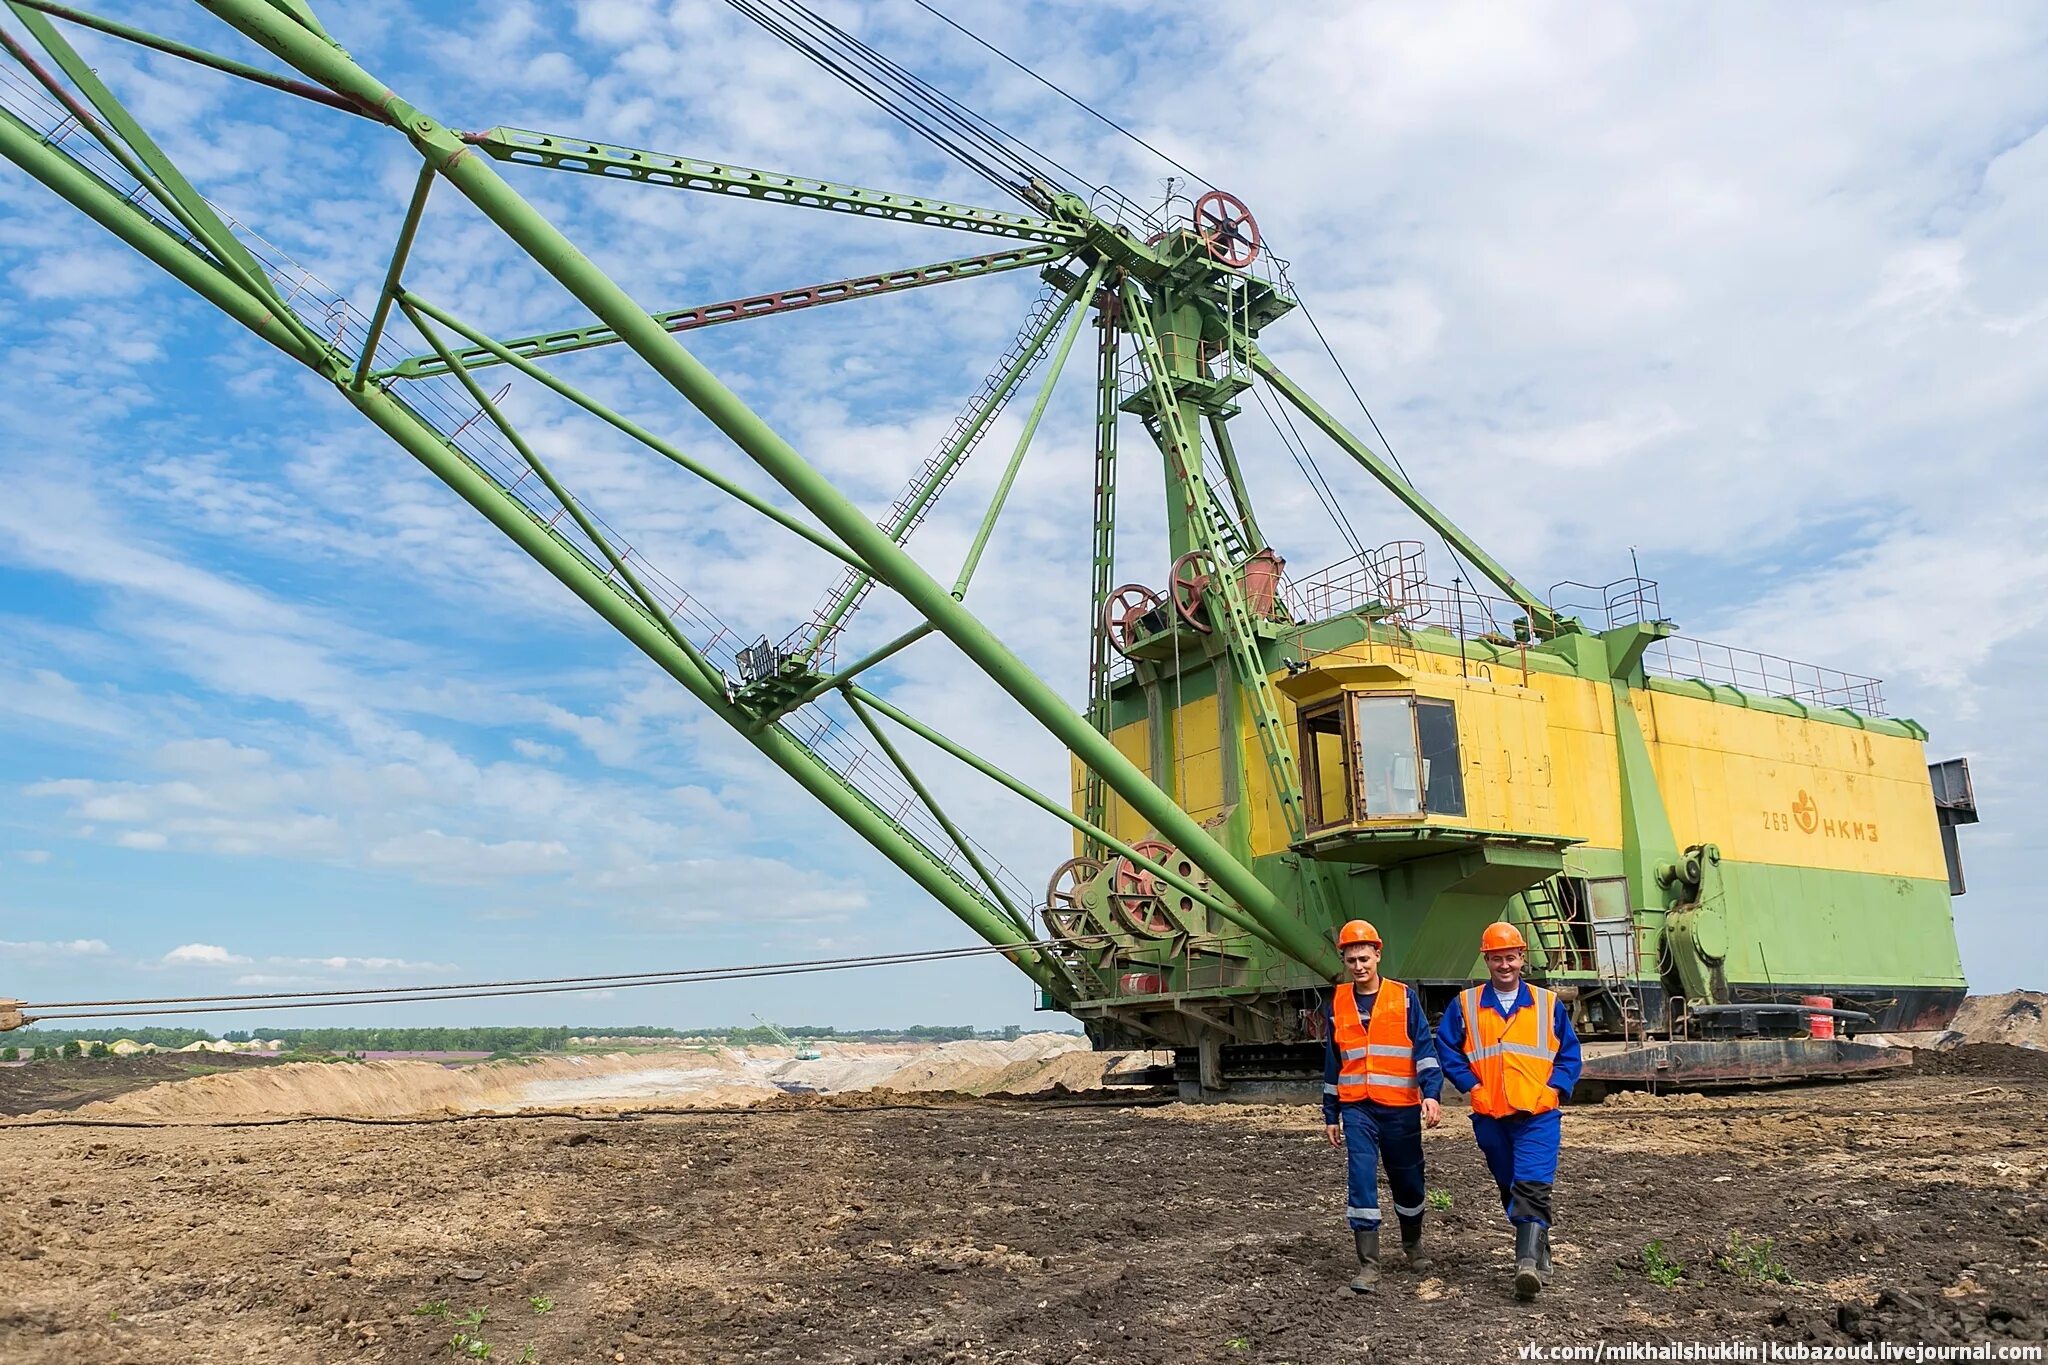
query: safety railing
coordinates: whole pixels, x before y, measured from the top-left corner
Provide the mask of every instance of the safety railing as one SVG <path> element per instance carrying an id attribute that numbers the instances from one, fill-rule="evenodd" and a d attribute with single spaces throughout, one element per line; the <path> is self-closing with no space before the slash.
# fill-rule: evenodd
<path id="1" fill-rule="evenodd" d="M 1644 656 L 1644 671 L 1656 676 L 1730 686 L 1747 693 L 1786 698 L 1813 706 L 1845 709 L 1876 718 L 1887 714 L 1880 679 L 1737 647 L 1675 635 L 1651 645 Z"/>

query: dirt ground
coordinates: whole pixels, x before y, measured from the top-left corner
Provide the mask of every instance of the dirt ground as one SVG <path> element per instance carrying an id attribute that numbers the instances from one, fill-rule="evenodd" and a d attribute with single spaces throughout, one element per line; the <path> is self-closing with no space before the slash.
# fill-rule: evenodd
<path id="1" fill-rule="evenodd" d="M 159 1083 L 233 1071 L 275 1065 L 273 1059 L 222 1054 L 188 1054 L 184 1053 L 40 1061 L 17 1066 L 0 1066 L 0 1115 L 24 1114 L 43 1109 L 67 1110 L 112 1098 Z"/>
<path id="2" fill-rule="evenodd" d="M 1625 1096 L 1568 1111 L 1553 1285 L 1535 1306 L 1511 1301 L 1507 1234 L 1460 1108 L 1427 1140 L 1431 1187 L 1450 1201 L 1430 1222 L 1437 1267 L 1427 1277 L 1392 1268 L 1377 1296 L 1351 1296 L 1339 1161 L 1306 1108 L 1001 1102 L 847 1095 L 741 1111 L 605 1119 L 479 1118 L 419 1124 L 304 1121 L 241 1127 L 0 1127 L 0 1359 L 17 1362 L 449 1360 L 1127 1362 L 1513 1359 L 1525 1341 L 2038 1342 L 2048 1335 L 2048 1068 L 2020 1049 L 1964 1049 L 1908 1076 L 1721 1096 Z M 1667 1288 L 1645 1270 L 1651 1242 L 1679 1272 Z"/>

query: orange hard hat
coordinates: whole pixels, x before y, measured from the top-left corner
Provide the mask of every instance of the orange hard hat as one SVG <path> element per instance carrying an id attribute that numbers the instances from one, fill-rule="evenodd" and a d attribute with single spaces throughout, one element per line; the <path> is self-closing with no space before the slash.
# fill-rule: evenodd
<path id="1" fill-rule="evenodd" d="M 1506 922 L 1496 922 L 1486 927 L 1481 938 L 1481 953 L 1511 950 L 1526 950 L 1527 945 L 1521 932 L 1514 926 Z"/>
<path id="2" fill-rule="evenodd" d="M 1377 930 L 1369 921 L 1362 919 L 1354 919 L 1341 926 L 1337 939 L 1337 945 L 1341 948 L 1360 943 L 1370 943 L 1376 946 L 1383 946 L 1381 938 Z"/>

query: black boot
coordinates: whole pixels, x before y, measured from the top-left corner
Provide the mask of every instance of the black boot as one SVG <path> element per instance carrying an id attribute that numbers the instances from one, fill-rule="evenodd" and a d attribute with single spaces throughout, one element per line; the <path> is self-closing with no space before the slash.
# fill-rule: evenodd
<path id="1" fill-rule="evenodd" d="M 1370 1293 L 1378 1284 L 1380 1255 L 1378 1226 L 1354 1228 L 1354 1237 L 1357 1257 L 1360 1268 L 1358 1275 L 1350 1282 L 1350 1288 L 1356 1293 Z"/>
<path id="2" fill-rule="evenodd" d="M 1515 1223 L 1516 1261 L 1514 1288 L 1517 1299 L 1526 1302 L 1536 1298 L 1542 1286 L 1538 1265 L 1542 1228 L 1533 1222 Z"/>
<path id="3" fill-rule="evenodd" d="M 1550 1229 L 1546 1226 L 1542 1229 L 1539 1239 L 1537 1265 L 1538 1272 L 1547 1281 L 1552 1271 L 1552 1263 L 1550 1239 Z"/>
<path id="4" fill-rule="evenodd" d="M 1402 1251 L 1408 1268 L 1418 1272 L 1428 1270 L 1431 1261 L 1422 1248 L 1423 1215 L 1401 1215 L 1399 1219 Z"/>

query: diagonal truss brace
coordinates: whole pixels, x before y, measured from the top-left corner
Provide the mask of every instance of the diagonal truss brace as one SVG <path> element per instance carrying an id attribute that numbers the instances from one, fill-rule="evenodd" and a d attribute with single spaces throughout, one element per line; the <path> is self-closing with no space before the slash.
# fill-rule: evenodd
<path id="1" fill-rule="evenodd" d="M 717 716 L 985 940 L 1001 946 L 1027 942 L 1011 920 L 917 838 L 782 725 L 751 729 L 749 716 L 732 704 L 723 677 L 679 644 L 622 585 L 522 503 L 417 411 L 383 386 L 352 384 L 354 357 L 327 343 L 309 352 L 268 303 L 220 263 L 193 251 L 110 184 L 88 171 L 6 110 L 0 110 L 0 156 L 17 165 L 266 343 L 308 365 L 379 429 L 456 493 Z M 1032 948 L 1006 955 L 1044 989 L 1065 998 L 1072 990 L 1058 964 Z"/>
<path id="2" fill-rule="evenodd" d="M 1079 226 L 1030 216 L 869 189 L 521 129 L 502 127 L 462 135 L 462 140 L 501 161 L 897 221 L 950 228 L 1054 244 L 1078 244 L 1086 234 Z"/>
<path id="3" fill-rule="evenodd" d="M 1432 529 L 1527 614 L 1534 634 L 1547 638 L 1558 633 L 1559 619 L 1548 605 L 1522 584 L 1433 504 L 1375 450 L 1342 425 L 1338 420 L 1256 347 L 1249 352 L 1253 370 Z"/>
<path id="4" fill-rule="evenodd" d="M 1109 787 L 1213 880 L 1221 894 L 1236 901 L 1258 925 L 1260 936 L 1300 963 L 1333 979 L 1342 968 L 1326 935 L 1283 904 L 1274 891 L 1075 710 L 783 438 L 501 178 L 484 157 L 465 156 L 463 139 L 399 95 L 344 53 L 261 0 L 201 0 L 206 7 L 322 85 L 380 108 L 452 185 L 598 320 L 618 329 L 628 348 L 871 567 L 878 578 L 957 646 L 963 655 L 1084 764 L 1100 768 Z M 1014 931 L 976 895 L 975 920 L 991 920 L 992 942 L 1014 942 Z M 716 710 L 723 720 L 744 732 L 745 722 L 721 696 Z M 901 866 L 913 852 L 907 847 L 883 849 Z M 928 871 L 931 856 L 917 845 Z M 1057 979 L 1041 965 L 1038 976 Z"/>
<path id="5" fill-rule="evenodd" d="M 883 520 L 874 523 L 899 547 L 922 522 L 930 505 L 947 486 L 1034 365 L 1067 312 L 1079 306 L 1081 285 L 1076 284 L 1033 324 L 1029 320 L 1008 352 L 1009 363 L 988 379 L 956 420 L 949 439 L 923 466 Z M 805 659 L 817 659 L 863 600 L 877 578 L 873 573 L 853 569 L 841 577 L 797 634 L 806 636 L 799 652 Z"/>
<path id="6" fill-rule="evenodd" d="M 669 331 L 676 333 L 963 279 L 975 278 L 1058 262 L 1069 253 L 1059 246 L 1030 246 L 1007 251 L 954 259 L 898 270 L 814 284 L 651 314 Z M 621 340 L 615 330 L 600 324 L 501 340 L 502 349 L 532 360 L 614 344 Z M 376 372 L 373 377 L 412 380 L 445 374 L 448 368 L 438 355 L 423 353 Z M 496 352 L 479 346 L 455 352 L 461 363 L 473 370 L 504 363 Z"/>
<path id="7" fill-rule="evenodd" d="M 399 303 L 442 324 L 472 343 L 473 347 L 516 369 L 727 495 L 845 563 L 850 570 L 864 570 L 866 565 L 842 544 L 722 474 L 546 370 L 508 351 L 499 343 L 443 309 L 402 288 L 396 293 Z"/>
<path id="8" fill-rule="evenodd" d="M 1257 935 L 1316 972 L 1334 976 L 1340 966 L 1328 941 L 1070 706 L 821 474 L 512 188 L 452 131 L 403 99 L 302 18 L 296 0 L 199 0 L 204 7 L 311 79 L 379 115 L 500 231 L 715 426 L 976 666 L 1166 839 L 1202 868 Z M 751 731 L 752 716 L 734 704 L 721 678 L 695 664 L 617 582 L 525 506 L 399 396 L 383 386 L 350 384 L 355 358 L 330 345 L 300 345 L 265 300 L 122 198 L 120 192 L 11 117 L 0 117 L 0 152 L 247 328 L 327 378 L 347 400 L 656 662 L 718 718 L 750 741 L 840 819 L 1049 990 L 1066 991 L 1058 967 L 1019 938 L 1014 924 L 924 845 L 779 724 Z"/>
<path id="9" fill-rule="evenodd" d="M 188 233 L 194 243 L 246 288 L 267 298 L 309 353 L 320 345 L 315 335 L 282 298 L 258 262 L 134 118 L 43 14 L 15 0 L 6 0 L 10 10 L 105 119 L 104 125 L 5 32 L 0 30 L 0 43 Z"/>
<path id="10" fill-rule="evenodd" d="M 952 595 L 957 599 L 963 599 L 1000 516 L 1087 315 L 1086 301 L 1094 297 L 1109 264 L 1099 260 L 1072 298 L 1067 325 L 1050 362 L 1037 397 L 1029 413 L 956 578 Z"/>
<path id="11" fill-rule="evenodd" d="M 1027 912 L 1013 902 L 979 853 L 977 845 L 959 829 L 869 710 L 848 685 L 841 688 L 841 695 L 883 754 L 896 769 L 974 871 L 984 887 L 1021 933 L 1029 938 L 1031 929 Z"/>

